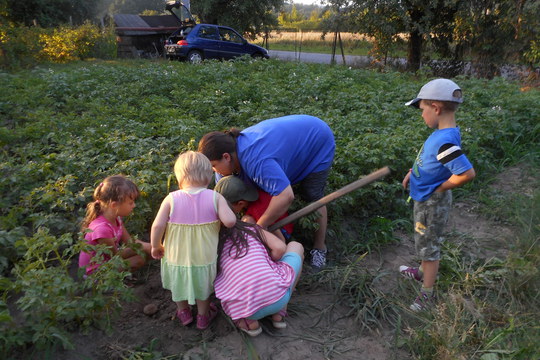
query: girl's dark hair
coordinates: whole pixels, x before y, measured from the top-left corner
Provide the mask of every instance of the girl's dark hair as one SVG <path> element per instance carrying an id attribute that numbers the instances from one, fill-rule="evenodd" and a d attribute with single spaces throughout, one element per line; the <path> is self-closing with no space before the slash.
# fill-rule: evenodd
<path id="1" fill-rule="evenodd" d="M 103 211 L 102 206 L 107 206 L 113 202 L 122 202 L 128 199 L 136 200 L 140 194 L 138 188 L 133 182 L 122 175 L 114 175 L 106 178 L 95 188 L 93 195 L 93 201 L 87 204 L 87 208 L 86 215 L 82 223 L 81 230 L 85 231 L 90 223 L 98 217 Z"/>
<path id="2" fill-rule="evenodd" d="M 228 251 L 228 254 L 231 258 L 236 259 L 242 258 L 246 256 L 249 250 L 248 237 L 253 237 L 263 244 L 269 255 L 271 251 L 266 242 L 266 238 L 261 227 L 256 224 L 249 223 L 238 220 L 232 228 L 227 228 L 222 225 L 219 236 L 218 253 L 218 267 L 225 243 L 229 241 L 232 242 L 231 246 Z"/>
<path id="3" fill-rule="evenodd" d="M 224 153 L 236 153 L 236 147 L 237 139 L 240 135 L 240 130 L 232 127 L 231 129 L 223 132 L 215 131 L 205 134 L 199 142 L 198 151 L 204 154 L 210 161 L 221 160 Z"/>

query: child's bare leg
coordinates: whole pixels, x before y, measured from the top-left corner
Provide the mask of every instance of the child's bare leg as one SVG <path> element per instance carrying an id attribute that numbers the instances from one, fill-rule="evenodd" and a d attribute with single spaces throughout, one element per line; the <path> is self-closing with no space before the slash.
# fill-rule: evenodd
<path id="1" fill-rule="evenodd" d="M 260 325 L 259 324 L 258 320 L 255 320 L 249 319 L 249 323 L 248 321 L 243 321 L 246 319 L 241 319 L 237 324 L 238 327 L 250 330 L 254 330 L 258 329 Z"/>
<path id="2" fill-rule="evenodd" d="M 272 320 L 276 322 L 280 322 L 283 321 L 284 316 L 280 314 L 285 314 L 287 309 L 287 304 L 280 312 L 276 313 L 271 316 Z"/>
<path id="3" fill-rule="evenodd" d="M 301 243 L 295 241 L 291 241 L 287 246 L 286 249 L 286 253 L 288 252 L 292 252 L 296 253 L 300 256 L 301 260 L 301 264 L 303 264 L 304 256 L 304 249 Z M 300 270 L 296 277 L 294 285 L 292 289 L 294 291 L 295 288 L 300 278 L 302 267 L 300 267 Z"/>
<path id="4" fill-rule="evenodd" d="M 120 256 L 129 263 L 129 271 L 133 272 L 138 269 L 144 266 L 147 260 L 136 253 L 135 252 L 135 251 L 129 248 L 125 248 L 120 252 Z"/>
<path id="5" fill-rule="evenodd" d="M 286 240 L 282 232 L 281 233 L 281 229 L 278 229 L 273 232 L 274 236 L 275 235 L 281 240 L 285 243 L 286 243 Z"/>
<path id="6" fill-rule="evenodd" d="M 302 260 L 301 263 L 302 265 L 304 258 L 304 249 L 301 243 L 294 241 L 292 241 L 287 245 L 286 252 L 293 252 L 298 254 Z M 272 320 L 276 322 L 282 322 L 287 309 L 287 304 L 277 313 L 272 315 Z M 295 282 L 292 288 L 293 292 L 300 278 L 302 267 L 299 272 L 296 276 Z"/>
<path id="7" fill-rule="evenodd" d="M 209 299 L 205 300 L 202 300 L 196 299 L 198 314 L 199 315 L 208 315 L 210 308 L 210 303 Z"/>
<path id="8" fill-rule="evenodd" d="M 435 261 L 422 261 L 423 281 L 423 287 L 427 289 L 431 288 L 434 286 L 436 279 L 438 271 L 439 265 L 439 260 Z"/>
<path id="9" fill-rule="evenodd" d="M 184 310 L 185 309 L 189 308 L 189 306 L 188 301 L 184 300 L 184 301 L 175 302 L 177 306 L 177 310 L 180 311 Z"/>
<path id="10" fill-rule="evenodd" d="M 314 239 L 313 248 L 315 249 L 326 250 L 327 248 L 325 242 L 327 228 L 327 224 L 328 218 L 326 205 L 317 210 L 321 216 L 316 220 L 319 226 L 318 230 L 314 233 Z"/>

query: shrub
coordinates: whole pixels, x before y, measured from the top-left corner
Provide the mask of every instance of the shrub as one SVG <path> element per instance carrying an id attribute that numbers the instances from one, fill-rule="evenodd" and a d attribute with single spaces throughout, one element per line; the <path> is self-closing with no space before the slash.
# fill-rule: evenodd
<path id="1" fill-rule="evenodd" d="M 112 32 L 102 32 L 96 25 L 86 22 L 79 27 L 63 26 L 46 33 L 40 35 L 40 41 L 43 45 L 42 55 L 46 61 L 63 63 L 76 60 L 83 60 L 93 56 L 99 55 L 111 58 L 112 42 L 114 39 Z"/>
<path id="2" fill-rule="evenodd" d="M 40 34 L 44 31 L 40 28 L 18 27 L 13 24 L 0 22 L 0 68 L 9 69 L 27 68 L 33 66 L 38 60 L 40 51 L 42 50 L 42 45 L 39 41 Z"/>

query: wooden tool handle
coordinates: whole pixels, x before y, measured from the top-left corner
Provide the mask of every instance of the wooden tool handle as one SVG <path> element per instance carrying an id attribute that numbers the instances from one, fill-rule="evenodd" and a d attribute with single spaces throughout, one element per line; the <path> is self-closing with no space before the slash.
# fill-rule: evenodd
<path id="1" fill-rule="evenodd" d="M 333 201 L 342 196 L 353 191 L 371 183 L 389 174 L 391 170 L 387 167 L 384 167 L 362 178 L 351 183 L 328 195 L 308 205 L 285 218 L 269 226 L 268 230 L 273 231 L 302 217 Z"/>

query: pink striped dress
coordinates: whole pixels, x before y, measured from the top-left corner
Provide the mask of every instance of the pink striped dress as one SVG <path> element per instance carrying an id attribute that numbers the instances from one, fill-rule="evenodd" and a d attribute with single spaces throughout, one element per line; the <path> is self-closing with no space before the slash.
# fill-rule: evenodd
<path id="1" fill-rule="evenodd" d="M 263 244 L 249 235 L 248 240 L 249 247 L 247 256 L 236 259 L 229 256 L 230 241 L 225 243 L 219 263 L 220 270 L 214 283 L 215 295 L 219 299 L 226 314 L 234 320 L 249 317 L 261 309 L 276 302 L 283 297 L 293 283 L 295 275 L 294 270 L 289 264 L 280 261 L 276 262 L 271 259 Z M 232 254 L 235 255 L 235 249 Z"/>

